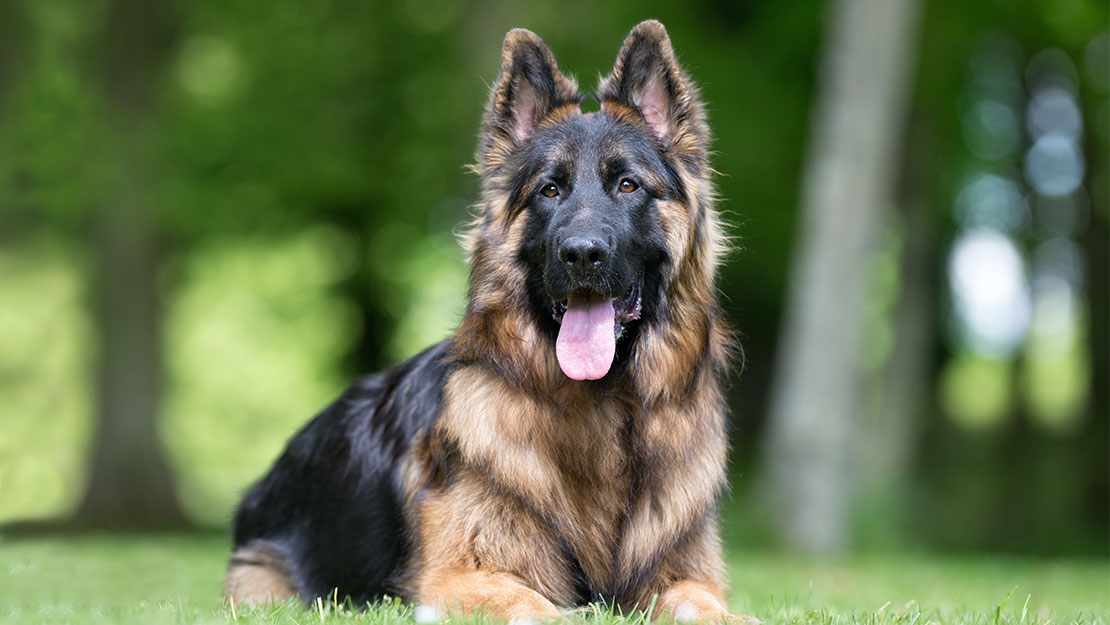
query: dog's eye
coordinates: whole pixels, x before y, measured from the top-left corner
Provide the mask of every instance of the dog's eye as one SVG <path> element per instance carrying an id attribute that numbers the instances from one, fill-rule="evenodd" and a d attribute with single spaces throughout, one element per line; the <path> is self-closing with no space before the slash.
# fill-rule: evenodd
<path id="1" fill-rule="evenodd" d="M 639 187 L 637 183 L 630 179 L 625 178 L 620 181 L 619 186 L 620 191 L 624 193 L 630 193 L 636 191 Z"/>
<path id="2" fill-rule="evenodd" d="M 559 195 L 559 190 L 557 186 L 553 184 L 548 184 L 541 188 L 541 193 L 546 197 L 553 198 Z"/>

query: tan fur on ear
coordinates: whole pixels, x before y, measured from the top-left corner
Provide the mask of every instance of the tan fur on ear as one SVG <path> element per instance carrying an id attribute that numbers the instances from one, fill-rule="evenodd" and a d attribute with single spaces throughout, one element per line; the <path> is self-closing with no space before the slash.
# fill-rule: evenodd
<path id="1" fill-rule="evenodd" d="M 710 136 L 698 90 L 679 64 L 664 26 L 656 20 L 647 20 L 634 27 L 622 44 L 611 74 L 603 80 L 598 88 L 603 111 L 615 104 L 637 110 L 653 132 L 666 146 L 702 167 L 707 165 Z"/>
<path id="2" fill-rule="evenodd" d="M 575 81 L 561 72 L 553 53 L 541 38 L 529 30 L 519 28 L 509 31 L 503 43 L 500 73 L 491 93 L 483 120 L 483 130 L 477 154 L 478 168 L 481 173 L 488 173 L 499 166 L 511 151 L 523 144 L 547 115 L 558 108 L 573 105 L 576 110 L 582 99 Z"/>

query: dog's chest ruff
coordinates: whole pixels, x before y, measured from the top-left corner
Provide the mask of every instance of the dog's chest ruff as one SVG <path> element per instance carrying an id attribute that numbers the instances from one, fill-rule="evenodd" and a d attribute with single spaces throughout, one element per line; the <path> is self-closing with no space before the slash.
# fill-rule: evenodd
<path id="1" fill-rule="evenodd" d="M 443 410 L 431 434 L 444 459 L 443 482 L 429 487 L 421 509 L 415 512 L 424 559 L 417 569 L 434 570 L 436 553 L 449 554 L 455 566 L 478 569 L 491 567 L 520 579 L 557 605 L 578 605 L 601 598 L 625 605 L 646 605 L 676 574 L 669 555 L 699 535 L 697 548 L 713 552 L 716 533 L 704 530 L 724 485 L 727 442 L 723 425 L 723 404 L 716 386 L 706 386 L 676 402 L 660 403 L 647 410 L 629 395 L 610 393 L 571 393 L 557 401 L 520 391 L 485 366 L 464 366 L 453 371 L 445 383 Z"/>
<path id="2" fill-rule="evenodd" d="M 637 568 L 634 562 L 621 562 L 622 555 L 637 551 L 627 545 L 630 521 L 644 496 L 646 464 L 635 445 L 635 408 L 615 396 L 600 397 L 591 393 L 569 394 L 564 398 L 573 405 L 555 405 L 515 391 L 500 378 L 480 367 L 458 369 L 447 382 L 442 415 L 435 430 L 452 450 L 448 473 L 455 473 L 455 482 L 449 477 L 443 488 L 461 491 L 475 488 L 467 473 L 476 472 L 489 487 L 485 494 L 516 509 L 512 513 L 532 518 L 557 561 L 532 563 L 545 571 L 536 576 L 563 578 L 569 597 L 603 594 L 611 596 L 628 582 L 620 577 Z"/>

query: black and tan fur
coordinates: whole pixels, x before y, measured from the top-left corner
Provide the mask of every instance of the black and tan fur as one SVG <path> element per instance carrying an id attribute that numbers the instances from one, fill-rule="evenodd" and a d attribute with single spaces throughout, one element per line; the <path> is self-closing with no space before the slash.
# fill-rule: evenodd
<path id="1" fill-rule="evenodd" d="M 466 241 L 472 268 L 468 308 L 454 337 L 388 371 L 362 379 L 296 435 L 269 474 L 247 494 L 237 514 L 227 593 L 236 603 L 328 596 L 335 590 L 359 604 L 386 593 L 445 611 L 484 609 L 499 617 L 556 618 L 562 610 L 601 600 L 643 608 L 651 603 L 685 620 L 731 620 L 725 605 L 716 503 L 726 484 L 726 407 L 718 382 L 727 366 L 731 339 L 719 316 L 713 276 L 725 244 L 713 203 L 706 119 L 695 88 L 678 64 L 663 25 L 648 20 L 631 31 L 598 92 L 600 112 L 581 114 L 577 84 L 562 74 L 548 46 L 530 31 L 513 30 L 505 38 L 501 69 L 485 114 L 475 170 L 482 178 L 481 212 Z M 571 381 L 560 369 L 553 346 L 559 327 L 551 306 L 568 292 L 589 287 L 616 299 L 624 291 L 642 293 L 642 310 L 621 327 L 612 368 L 598 381 Z M 559 215 L 611 232 L 611 273 L 587 284 L 553 259 Z M 549 187 L 560 192 L 554 201 L 538 194 Z"/>

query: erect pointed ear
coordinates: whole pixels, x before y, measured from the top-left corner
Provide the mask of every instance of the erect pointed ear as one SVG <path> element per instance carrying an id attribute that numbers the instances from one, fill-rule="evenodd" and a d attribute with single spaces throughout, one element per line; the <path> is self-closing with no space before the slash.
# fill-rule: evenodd
<path id="1" fill-rule="evenodd" d="M 697 88 L 688 78 L 675 57 L 669 37 L 663 25 L 655 20 L 647 20 L 637 25 L 624 40 L 611 74 L 603 80 L 599 88 L 599 96 L 603 109 L 613 104 L 629 108 L 639 113 L 655 135 L 667 146 L 689 156 L 704 160 L 707 154 L 709 138 L 708 128 Z"/>
<path id="2" fill-rule="evenodd" d="M 527 29 L 514 29 L 507 34 L 503 44 L 500 74 L 493 88 L 485 113 L 478 157 L 483 170 L 498 166 L 510 152 L 527 141 L 539 123 L 554 110 L 568 106 L 577 111 L 582 99 L 574 80 L 563 75 L 551 50 L 541 38 Z"/>

